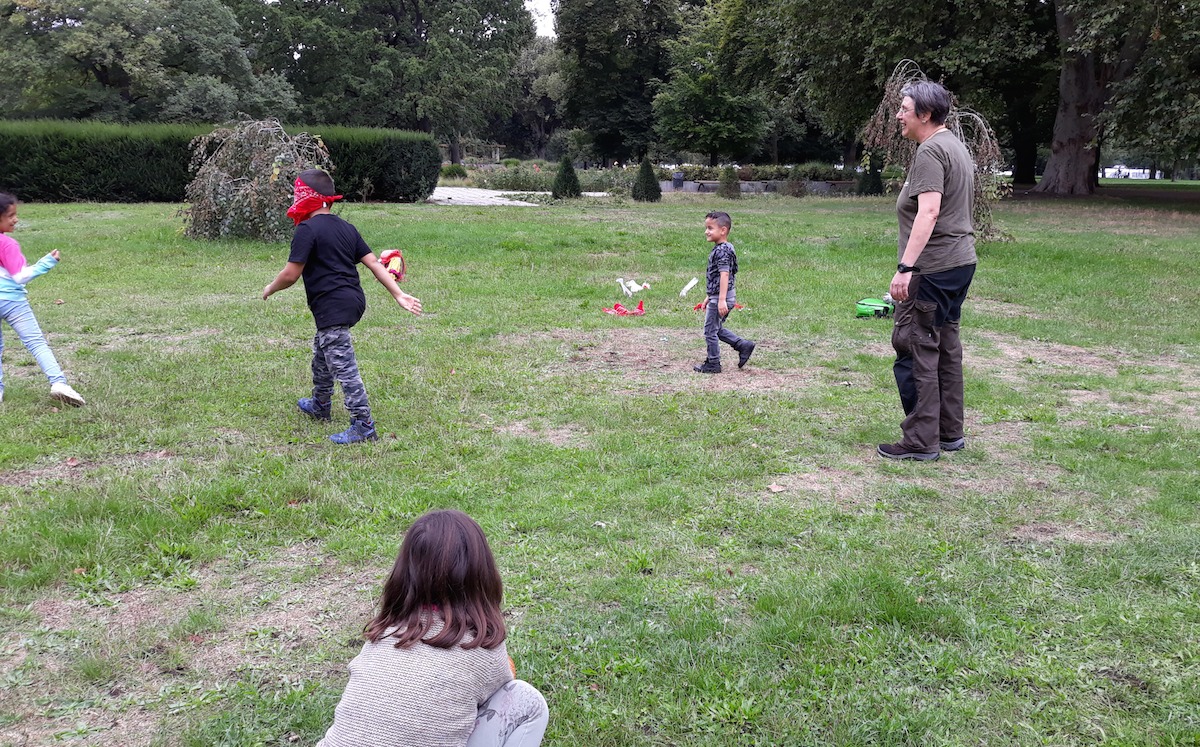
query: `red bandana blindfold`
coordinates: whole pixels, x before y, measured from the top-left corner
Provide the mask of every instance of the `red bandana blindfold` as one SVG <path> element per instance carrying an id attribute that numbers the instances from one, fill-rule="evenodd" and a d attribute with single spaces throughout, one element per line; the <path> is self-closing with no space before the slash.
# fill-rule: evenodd
<path id="1" fill-rule="evenodd" d="M 343 195 L 322 195 L 297 178 L 294 183 L 294 200 L 292 205 L 287 211 L 287 215 L 293 219 L 295 226 L 305 220 L 315 211 L 337 200 L 342 199 Z"/>

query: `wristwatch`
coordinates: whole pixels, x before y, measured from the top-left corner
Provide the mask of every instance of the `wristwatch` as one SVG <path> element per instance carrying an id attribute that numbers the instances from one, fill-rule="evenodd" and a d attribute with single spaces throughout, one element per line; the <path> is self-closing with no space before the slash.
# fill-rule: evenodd
<path id="1" fill-rule="evenodd" d="M 898 263 L 898 272 L 902 274 L 914 272 L 914 271 L 919 272 L 919 267 L 903 264 L 905 263 Z"/>

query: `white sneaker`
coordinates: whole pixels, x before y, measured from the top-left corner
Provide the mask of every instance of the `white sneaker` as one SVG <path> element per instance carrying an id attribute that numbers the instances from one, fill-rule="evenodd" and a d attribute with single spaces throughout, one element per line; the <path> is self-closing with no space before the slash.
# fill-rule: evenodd
<path id="1" fill-rule="evenodd" d="M 77 407 L 85 404 L 84 398 L 80 395 L 71 387 L 64 383 L 54 383 L 51 387 L 51 397 L 54 399 L 69 405 Z"/>

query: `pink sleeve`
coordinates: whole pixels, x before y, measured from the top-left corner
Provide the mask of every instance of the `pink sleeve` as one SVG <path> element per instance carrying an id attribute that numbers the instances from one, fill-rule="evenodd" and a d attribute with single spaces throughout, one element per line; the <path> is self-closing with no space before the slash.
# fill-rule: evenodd
<path id="1" fill-rule="evenodd" d="M 26 266 L 26 260 L 17 241 L 6 235 L 0 234 L 0 266 L 10 274 L 15 276 L 18 273 Z"/>

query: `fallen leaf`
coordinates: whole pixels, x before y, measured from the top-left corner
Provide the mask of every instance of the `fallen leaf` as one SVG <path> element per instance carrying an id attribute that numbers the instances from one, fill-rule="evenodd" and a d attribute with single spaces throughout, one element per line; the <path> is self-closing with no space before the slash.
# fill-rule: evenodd
<path id="1" fill-rule="evenodd" d="M 783 486 L 779 485 L 775 483 L 773 483 L 768 486 L 768 490 L 773 493 L 777 493 L 785 491 L 787 489 Z"/>
<path id="2" fill-rule="evenodd" d="M 57 305 L 62 305 L 66 302 L 62 299 L 58 299 L 54 302 L 56 306 Z"/>
<path id="3" fill-rule="evenodd" d="M 73 572 L 78 575 L 81 575 L 86 573 L 86 569 L 81 567 L 76 567 Z"/>
<path id="4" fill-rule="evenodd" d="M 70 457 L 65 462 L 66 466 L 74 468 L 80 466 L 80 461 L 74 457 Z"/>

